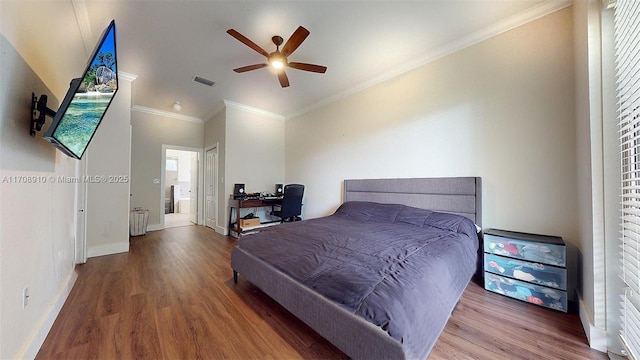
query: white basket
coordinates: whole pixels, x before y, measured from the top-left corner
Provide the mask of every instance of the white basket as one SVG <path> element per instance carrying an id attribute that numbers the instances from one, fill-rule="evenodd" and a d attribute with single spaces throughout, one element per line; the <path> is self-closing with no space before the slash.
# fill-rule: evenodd
<path id="1" fill-rule="evenodd" d="M 146 231 L 149 217 L 149 210 L 135 210 L 130 213 L 130 235 L 135 236 L 146 235 Z"/>

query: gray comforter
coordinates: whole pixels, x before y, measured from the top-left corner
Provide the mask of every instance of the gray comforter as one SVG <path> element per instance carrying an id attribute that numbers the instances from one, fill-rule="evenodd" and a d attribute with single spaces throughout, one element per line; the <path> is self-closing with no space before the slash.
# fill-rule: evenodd
<path id="1" fill-rule="evenodd" d="M 423 348 L 426 342 L 430 350 L 443 329 L 454 307 L 476 269 L 478 241 L 475 225 L 465 217 L 409 207 L 402 205 L 361 202 L 346 202 L 331 216 L 274 226 L 241 238 L 237 247 L 261 259 L 349 311 L 380 327 L 396 340 L 409 348 Z"/>

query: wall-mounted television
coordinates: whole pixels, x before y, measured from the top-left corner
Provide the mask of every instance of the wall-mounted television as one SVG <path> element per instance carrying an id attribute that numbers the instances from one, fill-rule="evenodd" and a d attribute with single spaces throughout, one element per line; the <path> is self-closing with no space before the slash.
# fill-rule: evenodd
<path id="1" fill-rule="evenodd" d="M 116 38 L 116 28 L 113 19 L 103 33 L 91 55 L 85 70 L 81 78 L 76 78 L 71 81 L 69 89 L 57 112 L 47 113 L 45 109 L 35 109 L 40 111 L 43 123 L 44 118 L 43 111 L 54 118 L 53 121 L 43 138 L 67 155 L 77 159 L 81 159 L 101 122 L 118 89 Z"/>

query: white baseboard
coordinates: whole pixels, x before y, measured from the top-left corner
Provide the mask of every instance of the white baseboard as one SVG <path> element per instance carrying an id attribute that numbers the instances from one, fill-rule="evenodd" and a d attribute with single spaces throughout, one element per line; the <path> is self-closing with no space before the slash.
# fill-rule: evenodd
<path id="1" fill-rule="evenodd" d="M 16 356 L 17 359 L 34 359 L 39 351 L 55 321 L 72 289 L 78 276 L 77 272 L 74 269 L 67 278 L 65 283 L 52 301 L 50 305 L 29 338 L 25 342 Z"/>
<path id="2" fill-rule="evenodd" d="M 606 353 L 607 351 L 607 337 L 606 330 L 598 328 L 593 325 L 589 315 L 586 310 L 586 307 L 579 293 L 577 295 L 579 311 L 579 316 L 589 344 L 591 348 Z"/>
<path id="3" fill-rule="evenodd" d="M 160 224 L 148 224 L 147 229 L 147 231 L 155 231 L 162 230 L 165 228 Z M 226 227 L 215 225 L 214 231 L 215 231 L 220 234 L 224 235 L 228 235 L 228 231 Z M 201 225 L 203 224 L 199 224 L 197 225 Z"/>
<path id="4" fill-rule="evenodd" d="M 216 225 L 214 230 L 218 233 L 224 235 L 228 235 L 228 231 L 226 227 L 221 227 L 223 226 Z"/>
<path id="5" fill-rule="evenodd" d="M 162 230 L 165 228 L 160 224 L 148 224 L 147 229 L 147 231 L 155 231 Z"/>
<path id="6" fill-rule="evenodd" d="M 88 258 L 94 257 L 108 255 L 125 252 L 129 252 L 129 241 L 125 242 L 117 243 L 92 247 L 88 249 Z"/>

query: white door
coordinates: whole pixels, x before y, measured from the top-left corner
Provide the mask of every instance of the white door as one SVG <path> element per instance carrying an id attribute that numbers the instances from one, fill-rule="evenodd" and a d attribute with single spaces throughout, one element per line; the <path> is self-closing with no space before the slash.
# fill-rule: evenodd
<path id="1" fill-rule="evenodd" d="M 74 264 L 82 264 L 86 263 L 87 256 L 86 253 L 86 206 L 87 184 L 84 180 L 87 174 L 86 169 L 86 165 L 88 154 L 85 153 L 85 156 L 77 163 L 76 174 L 79 180 L 76 184 L 75 194 L 76 192 L 76 226 L 75 249 L 75 255 Z"/>
<path id="2" fill-rule="evenodd" d="M 215 229 L 216 223 L 217 196 L 216 185 L 216 158 L 217 148 L 207 150 L 205 157 L 206 157 L 205 164 L 205 185 L 206 189 L 205 198 L 205 225 Z"/>
<path id="3" fill-rule="evenodd" d="M 198 153 L 192 151 L 191 158 L 191 167 L 190 172 L 191 176 L 190 183 L 190 220 L 192 223 L 197 224 L 198 214 Z"/>

